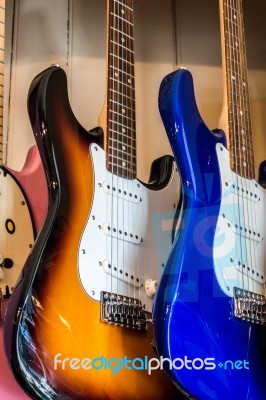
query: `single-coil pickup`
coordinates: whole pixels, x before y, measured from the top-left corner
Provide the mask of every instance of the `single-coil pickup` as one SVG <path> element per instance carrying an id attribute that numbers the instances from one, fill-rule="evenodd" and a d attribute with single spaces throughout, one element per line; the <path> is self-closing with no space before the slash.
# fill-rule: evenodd
<path id="1" fill-rule="evenodd" d="M 227 224 L 228 228 L 230 228 L 234 233 L 238 235 L 250 239 L 248 240 L 253 240 L 259 242 L 261 242 L 263 239 L 262 234 L 257 230 L 243 223 L 239 222 L 229 221 Z M 223 212 L 222 217 L 227 219 L 226 215 Z"/>
<path id="2" fill-rule="evenodd" d="M 236 269 L 243 274 L 247 276 L 253 280 L 261 284 L 264 284 L 265 282 L 265 277 L 264 273 L 257 268 L 252 267 L 243 262 L 240 262 L 242 261 L 231 258 L 230 257 L 230 261 Z"/>
<path id="3" fill-rule="evenodd" d="M 261 201 L 260 195 L 258 189 L 257 191 L 258 185 L 254 184 L 250 187 L 241 184 L 241 176 L 238 183 L 231 180 L 229 181 L 225 181 L 225 186 L 233 193 L 244 198 L 256 203 Z"/>
<path id="4" fill-rule="evenodd" d="M 111 276 L 112 278 L 117 279 L 137 288 L 139 288 L 143 286 L 143 280 L 136 271 L 134 273 L 132 268 L 131 270 L 127 267 L 123 267 L 115 265 L 110 261 L 105 259 L 102 263 L 100 260 L 99 264 L 103 269 L 105 273 Z"/>
<path id="5" fill-rule="evenodd" d="M 114 179 L 115 182 L 111 183 L 107 181 L 105 181 L 101 184 L 99 184 L 107 194 L 112 195 L 119 198 L 135 203 L 139 203 L 143 200 L 142 199 L 138 185 L 135 181 L 130 181 L 125 183 L 125 181 L 117 179 Z"/>
<path id="6" fill-rule="evenodd" d="M 113 238 L 118 239 L 129 242 L 135 244 L 139 244 L 143 242 L 143 240 L 140 234 L 132 231 L 132 230 L 124 228 L 124 229 L 118 227 L 118 228 L 114 225 L 108 222 L 104 222 L 100 227 L 105 235 Z"/>

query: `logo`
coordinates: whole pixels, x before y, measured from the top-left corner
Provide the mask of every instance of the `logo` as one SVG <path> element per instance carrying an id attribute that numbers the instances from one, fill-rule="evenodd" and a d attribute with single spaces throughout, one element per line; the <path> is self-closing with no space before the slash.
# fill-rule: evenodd
<path id="1" fill-rule="evenodd" d="M 152 371 L 160 369 L 161 371 L 165 368 L 169 370 L 180 370 L 184 369 L 189 370 L 212 370 L 219 368 L 226 370 L 234 370 L 249 369 L 249 362 L 245 360 L 235 360 L 237 361 L 228 360 L 216 363 L 215 358 L 204 358 L 206 359 L 199 358 L 189 359 L 186 355 L 182 358 L 169 359 L 162 356 L 159 358 L 148 358 L 148 356 L 144 356 L 143 358 L 138 358 L 130 359 L 126 356 L 118 359 L 114 357 L 108 358 L 102 356 L 91 359 L 89 358 L 70 358 L 68 357 L 62 358 L 62 353 L 57 353 L 54 358 L 54 370 L 64 370 L 68 369 L 75 370 L 88 370 L 92 369 L 97 370 L 111 370 L 113 375 L 115 375 L 124 369 L 129 370 L 140 370 L 147 371 L 148 375 L 151 375 Z"/>

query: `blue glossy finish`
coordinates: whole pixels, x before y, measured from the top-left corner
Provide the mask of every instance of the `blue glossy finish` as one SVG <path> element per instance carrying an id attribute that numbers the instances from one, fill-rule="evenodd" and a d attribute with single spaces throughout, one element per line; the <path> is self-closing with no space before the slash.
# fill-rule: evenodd
<path id="1" fill-rule="evenodd" d="M 198 369 L 203 363 L 199 360 L 195 361 L 194 368 L 171 369 L 166 368 L 174 382 L 188 394 L 198 399 L 205 400 L 213 399 L 218 400 L 259 400 L 266 399 L 265 350 L 261 344 L 261 336 L 265 334 L 264 328 L 234 319 L 232 299 L 222 292 L 215 277 L 212 253 L 212 247 L 221 198 L 220 176 L 215 148 L 217 143 L 226 143 L 223 131 L 212 132 L 204 124 L 196 106 L 192 77 L 189 71 L 181 69 L 167 76 L 161 84 L 159 99 L 159 108 L 180 173 L 184 196 L 184 209 L 182 215 L 182 226 L 176 238 L 155 298 L 153 314 L 155 342 L 159 355 L 173 360 L 177 358 L 188 360 L 214 358 L 215 370 Z M 181 360 L 176 360 L 177 368 L 181 367 Z M 164 362 L 165 367 L 170 363 Z M 190 368 L 193 364 L 187 363 Z"/>

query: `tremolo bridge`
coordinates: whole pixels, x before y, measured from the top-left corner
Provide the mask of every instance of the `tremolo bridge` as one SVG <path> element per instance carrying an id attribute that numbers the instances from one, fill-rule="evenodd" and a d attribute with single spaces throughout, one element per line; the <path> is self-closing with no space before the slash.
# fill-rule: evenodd
<path id="1" fill-rule="evenodd" d="M 261 295 L 245 290 L 237 288 L 234 288 L 234 313 L 235 317 L 242 319 L 244 321 L 250 322 L 261 325 L 266 325 L 266 303 L 265 296 Z"/>
<path id="2" fill-rule="evenodd" d="M 110 324 L 114 324 L 120 326 L 140 330 L 140 331 L 147 330 L 147 318 L 140 300 L 133 298 L 112 293 L 103 291 L 101 293 L 101 320 Z"/>

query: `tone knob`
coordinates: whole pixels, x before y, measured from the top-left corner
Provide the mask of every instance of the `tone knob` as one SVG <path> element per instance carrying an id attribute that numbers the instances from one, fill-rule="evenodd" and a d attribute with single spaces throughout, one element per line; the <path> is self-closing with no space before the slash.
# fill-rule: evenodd
<path id="1" fill-rule="evenodd" d="M 147 279 L 145 283 L 145 291 L 148 297 L 153 298 L 157 290 L 158 286 L 158 280 Z"/>

